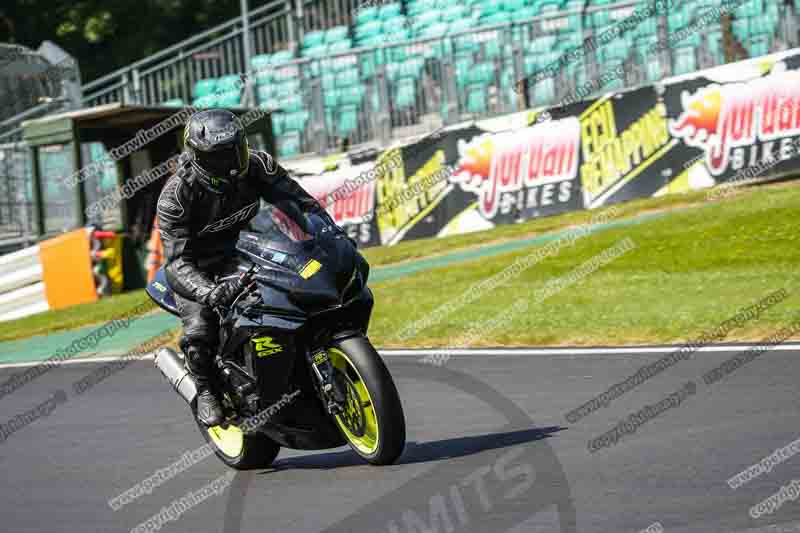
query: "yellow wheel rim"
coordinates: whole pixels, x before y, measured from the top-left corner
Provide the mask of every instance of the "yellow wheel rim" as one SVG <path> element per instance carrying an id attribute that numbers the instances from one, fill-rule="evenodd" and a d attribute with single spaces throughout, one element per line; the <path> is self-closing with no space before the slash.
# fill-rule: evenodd
<path id="1" fill-rule="evenodd" d="M 368 390 L 356 368 L 344 352 L 337 349 L 332 348 L 327 351 L 333 366 L 343 374 L 345 378 L 347 400 L 344 413 L 335 417 L 337 424 L 345 435 L 349 442 L 359 451 L 367 455 L 371 455 L 377 450 L 379 441 L 379 427 L 372 400 Z"/>
<path id="2" fill-rule="evenodd" d="M 244 435 L 241 429 L 233 425 L 229 425 L 227 429 L 220 426 L 211 427 L 207 429 L 209 435 L 212 441 L 221 452 L 232 458 L 238 457 L 242 452 L 244 445 Z"/>

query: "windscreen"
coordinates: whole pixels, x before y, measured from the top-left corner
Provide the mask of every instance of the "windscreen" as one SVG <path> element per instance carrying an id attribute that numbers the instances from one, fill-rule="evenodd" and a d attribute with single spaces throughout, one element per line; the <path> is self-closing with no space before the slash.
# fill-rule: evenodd
<path id="1" fill-rule="evenodd" d="M 313 222 L 292 203 L 287 203 L 280 207 L 267 203 L 251 221 L 247 229 L 241 233 L 237 246 L 239 250 L 271 261 L 275 254 L 261 252 L 273 250 L 293 255 L 305 255 L 309 252 L 315 238 Z"/>

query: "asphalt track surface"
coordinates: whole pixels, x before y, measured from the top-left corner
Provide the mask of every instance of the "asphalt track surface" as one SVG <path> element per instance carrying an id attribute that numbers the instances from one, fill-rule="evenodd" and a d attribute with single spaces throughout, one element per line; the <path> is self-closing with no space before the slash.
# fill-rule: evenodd
<path id="1" fill-rule="evenodd" d="M 725 480 L 800 437 L 800 369 L 797 350 L 771 350 L 709 386 L 700 377 L 739 351 L 696 353 L 574 424 L 567 422 L 564 415 L 665 354 L 661 353 L 571 353 L 536 355 L 475 353 L 455 356 L 440 367 L 419 363 L 420 356 L 385 356 L 404 401 L 409 443 L 398 464 L 379 468 L 363 465 L 348 448 L 310 452 L 282 451 L 272 469 L 237 474 L 229 488 L 160 527 L 163 532 L 493 532 L 638 532 L 658 521 L 666 532 L 800 532 L 800 501 L 787 501 L 774 513 L 753 520 L 748 509 L 800 476 L 800 453 L 734 491 Z M 0 399 L 0 423 L 32 408 L 62 389 L 67 398 L 50 413 L 0 441 L 2 532 L 127 532 L 159 512 L 161 508 L 229 472 L 213 455 L 115 512 L 107 501 L 204 444 L 185 406 L 149 361 L 133 363 L 81 395 L 74 394 L 71 385 L 96 368 L 96 363 L 74 364 L 56 368 Z M 697 384 L 696 393 L 621 438 L 617 444 L 590 453 L 587 443 L 632 413 L 675 392 L 690 380 Z M 0 382 L 23 368 L 2 368 Z"/>

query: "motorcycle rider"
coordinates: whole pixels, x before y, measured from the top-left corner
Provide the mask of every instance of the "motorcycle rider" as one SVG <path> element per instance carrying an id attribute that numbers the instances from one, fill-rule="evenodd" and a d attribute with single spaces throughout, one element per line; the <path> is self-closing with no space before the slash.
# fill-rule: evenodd
<path id="1" fill-rule="evenodd" d="M 244 287 L 236 272 L 235 249 L 238 234 L 259 211 L 259 198 L 279 206 L 282 200 L 294 201 L 304 212 L 318 214 L 337 231 L 343 233 L 319 203 L 289 177 L 288 173 L 267 152 L 250 150 L 245 132 L 240 120 L 228 110 L 212 109 L 195 113 L 186 124 L 184 135 L 184 151 L 180 156 L 177 169 L 164 186 L 157 203 L 157 217 L 164 249 L 166 279 L 176 294 L 176 301 L 183 324 L 183 333 L 180 344 L 188 371 L 197 384 L 197 418 L 206 425 L 214 426 L 222 423 L 223 413 L 210 380 L 218 344 L 218 316 L 213 309 L 219 306 L 229 306 Z"/>

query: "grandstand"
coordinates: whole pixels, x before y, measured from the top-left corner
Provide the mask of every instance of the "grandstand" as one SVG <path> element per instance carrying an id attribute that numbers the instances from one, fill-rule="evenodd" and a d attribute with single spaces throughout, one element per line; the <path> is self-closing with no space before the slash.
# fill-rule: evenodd
<path id="1" fill-rule="evenodd" d="M 625 0 L 407 0 L 392 2 L 385 0 L 294 0 L 269 3 L 105 76 L 79 86 L 77 65 L 52 43 L 44 43 L 37 52 L 16 46 L 0 47 L 0 58 L 7 79 L 0 79 L 0 90 L 8 95 L 0 124 L 0 252 L 31 242 L 35 216 L 30 149 L 22 139 L 21 121 L 71 109 L 112 103 L 143 106 L 184 106 L 270 109 L 278 155 L 282 158 L 330 152 L 343 145 L 385 147 L 394 140 L 428 132 L 445 125 L 592 97 L 593 93 L 641 85 L 748 57 L 758 56 L 797 46 L 800 0 Z M 56 211 L 70 208 L 73 198 L 59 189 L 43 189 Z M 85 142 L 84 161 L 104 159 L 108 145 Z M 103 182 L 109 187 L 118 182 L 117 168 L 110 168 Z M 652 16 L 646 12 L 658 4 L 667 6 Z"/>
<path id="2" fill-rule="evenodd" d="M 758 56 L 796 45 L 800 0 L 793 4 L 766 0 L 673 0 L 655 16 L 640 16 L 654 1 L 564 0 L 410 0 L 399 2 L 368 1 L 363 3 L 349 2 L 302 1 L 296 8 L 280 1 L 252 11 L 247 26 L 250 47 L 243 47 L 244 26 L 238 18 L 84 86 L 84 105 L 119 101 L 180 106 L 190 104 L 200 107 L 254 105 L 275 110 L 273 119 L 280 157 L 329 150 L 345 137 L 352 145 L 376 140 L 383 145 L 416 129 L 423 131 L 439 125 L 559 103 L 604 72 L 622 67 L 624 75 L 595 90 L 610 90 L 652 82 L 750 56 Z M 522 97 L 515 91 L 518 79 L 533 77 L 577 48 L 583 50 L 554 73 L 526 86 Z M 240 74 L 250 72 L 254 85 L 250 95 L 241 90 Z M 254 51 L 248 59 L 243 56 L 244 48 Z M 717 11 L 727 6 L 729 13 Z"/>

